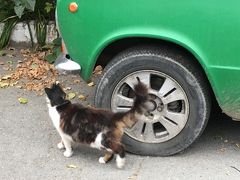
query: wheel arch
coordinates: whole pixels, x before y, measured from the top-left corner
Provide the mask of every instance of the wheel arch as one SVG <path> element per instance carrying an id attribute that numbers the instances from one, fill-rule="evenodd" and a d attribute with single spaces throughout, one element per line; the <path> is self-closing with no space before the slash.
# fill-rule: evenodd
<path id="1" fill-rule="evenodd" d="M 200 68 L 207 81 L 208 85 L 209 83 L 209 88 L 212 94 L 214 92 L 212 87 L 211 85 L 212 83 L 207 71 L 207 66 L 208 68 L 207 61 L 200 57 L 203 57 L 197 53 L 191 48 L 185 44 L 175 40 L 157 38 L 149 37 L 123 37 L 125 38 L 120 38 L 110 42 L 103 48 L 96 59 L 95 66 L 100 65 L 104 67 L 110 62 L 113 57 L 125 50 L 138 46 L 156 46 L 168 48 L 191 58 L 194 64 L 199 68 Z"/>
<path id="2" fill-rule="evenodd" d="M 190 48 L 193 46 L 189 46 L 186 44 L 176 40 L 175 39 L 150 37 L 138 36 L 123 37 L 117 38 L 111 41 L 107 42 L 106 43 L 99 51 L 98 55 L 96 56 L 94 65 L 101 65 L 104 67 L 108 64 L 113 57 L 125 50 L 136 46 L 142 46 L 146 45 L 155 46 L 162 46 L 169 47 L 169 48 L 177 50 L 183 54 L 187 55 L 192 57 L 192 58 L 202 69 L 207 77 L 208 77 L 206 69 L 208 68 L 207 62 L 198 47 L 196 51 L 195 48 Z"/>

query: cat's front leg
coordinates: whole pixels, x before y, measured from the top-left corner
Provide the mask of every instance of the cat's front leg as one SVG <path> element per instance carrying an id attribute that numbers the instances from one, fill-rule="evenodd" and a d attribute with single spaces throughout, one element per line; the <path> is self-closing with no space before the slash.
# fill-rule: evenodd
<path id="1" fill-rule="evenodd" d="M 71 145 L 71 141 L 67 138 L 63 137 L 62 140 L 64 145 L 66 149 L 64 153 L 64 156 L 67 157 L 71 157 L 73 153 Z"/>
<path id="2" fill-rule="evenodd" d="M 63 145 L 63 140 L 60 140 L 62 141 L 57 144 L 58 149 L 60 149 L 60 150 L 65 148 L 64 143 Z"/>

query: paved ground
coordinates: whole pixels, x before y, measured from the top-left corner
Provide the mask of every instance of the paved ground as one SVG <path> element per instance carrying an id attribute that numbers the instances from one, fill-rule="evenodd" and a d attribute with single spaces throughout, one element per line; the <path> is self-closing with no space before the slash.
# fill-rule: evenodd
<path id="1" fill-rule="evenodd" d="M 106 165 L 102 165 L 98 163 L 98 157 L 102 154 L 99 151 L 82 146 L 75 147 L 74 157 L 69 158 L 65 158 L 60 150 L 56 149 L 56 145 L 60 139 L 48 116 L 47 109 L 44 96 L 37 96 L 33 93 L 15 88 L 9 88 L 5 89 L 0 89 L 0 180 L 23 179 L 31 180 L 38 179 L 59 179 L 63 180 L 78 179 L 84 180 L 97 179 L 101 180 L 136 179 L 142 180 L 149 179 L 153 180 L 158 179 L 205 179 L 240 179 L 240 123 L 231 121 L 229 118 L 223 115 L 214 115 L 200 139 L 184 152 L 175 156 L 167 157 L 143 157 L 130 154 L 127 154 L 127 163 L 124 169 L 118 170 L 113 161 Z M 89 87 L 83 82 L 76 86 L 71 85 L 76 92 L 89 94 L 90 96 L 85 104 L 92 103 L 92 93 L 94 89 Z M 20 97 L 25 97 L 29 99 L 29 103 L 25 105 L 21 105 L 17 100 Z M 72 76 L 63 77 L 66 83 L 71 82 Z M 68 168 L 69 165 L 73 165 L 77 168 Z M 4 73 L 0 66 L 0 74 Z"/>

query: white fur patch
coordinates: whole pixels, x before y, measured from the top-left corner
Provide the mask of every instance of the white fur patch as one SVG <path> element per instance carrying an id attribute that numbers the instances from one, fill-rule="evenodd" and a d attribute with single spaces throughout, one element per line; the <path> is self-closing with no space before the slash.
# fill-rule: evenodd
<path id="1" fill-rule="evenodd" d="M 71 142 L 73 141 L 72 137 L 64 133 L 62 129 L 60 127 L 60 115 L 57 110 L 55 105 L 53 108 L 50 103 L 50 100 L 47 98 L 46 98 L 49 111 L 49 115 L 53 123 L 53 124 L 57 130 L 59 134 L 64 142 L 64 145 L 62 142 L 57 145 L 59 149 L 65 148 L 64 147 L 65 144 L 66 151 L 64 152 L 64 156 L 67 157 L 71 157 L 73 153 L 73 152 L 71 148 Z"/>
<path id="2" fill-rule="evenodd" d="M 102 133 L 99 133 L 96 138 L 94 142 L 90 144 L 90 147 L 94 148 L 99 149 L 103 148 L 102 143 L 101 145 L 102 137 Z"/>
<path id="3" fill-rule="evenodd" d="M 52 107 L 50 105 L 49 110 L 49 115 L 55 127 L 59 132 L 60 129 L 60 115 L 56 109 L 55 105 L 54 107 Z"/>
<path id="4" fill-rule="evenodd" d="M 58 149 L 64 149 L 65 147 L 63 143 L 62 144 L 62 140 L 61 142 L 57 144 Z"/>
<path id="5" fill-rule="evenodd" d="M 68 151 L 67 149 L 64 153 L 64 156 L 68 158 L 72 156 L 73 155 L 73 151 L 71 150 Z"/>
<path id="6" fill-rule="evenodd" d="M 48 97 L 46 97 L 47 106 L 48 108 L 51 107 L 50 101 Z"/>
<path id="7" fill-rule="evenodd" d="M 123 168 L 125 164 L 125 158 L 121 158 L 118 154 L 116 158 L 117 167 L 119 168 Z"/>
<path id="8" fill-rule="evenodd" d="M 99 159 L 99 163 L 104 164 L 106 163 L 104 159 L 104 157 L 100 157 Z"/>
<path id="9" fill-rule="evenodd" d="M 71 136 L 68 135 L 64 133 L 60 127 L 60 115 L 57 110 L 55 105 L 53 108 L 51 105 L 49 108 L 49 115 L 55 127 L 59 133 L 62 138 L 64 137 L 65 138 L 71 141 L 73 141 L 71 137 Z"/>

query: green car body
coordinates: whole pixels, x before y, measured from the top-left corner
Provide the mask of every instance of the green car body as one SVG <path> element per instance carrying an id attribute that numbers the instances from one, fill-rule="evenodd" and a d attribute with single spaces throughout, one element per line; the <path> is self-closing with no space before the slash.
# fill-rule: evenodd
<path id="1" fill-rule="evenodd" d="M 165 0 L 133 0 L 129 1 L 111 0 L 96 1 L 90 0 L 74 0 L 78 5 L 78 9 L 75 13 L 70 12 L 68 7 L 72 0 L 58 0 L 57 5 L 57 12 L 59 28 L 68 51 L 72 59 L 81 65 L 81 75 L 86 82 L 91 77 L 92 71 L 102 53 L 113 44 L 128 39 L 146 39 L 168 43 L 188 51 L 199 62 L 199 66 L 205 73 L 210 83 L 210 85 L 222 110 L 233 118 L 240 119 L 240 15 L 239 10 L 240 4 L 240 0 L 220 1 L 214 0 L 210 1 L 206 0 L 199 1 L 185 0 L 181 1 Z"/>

